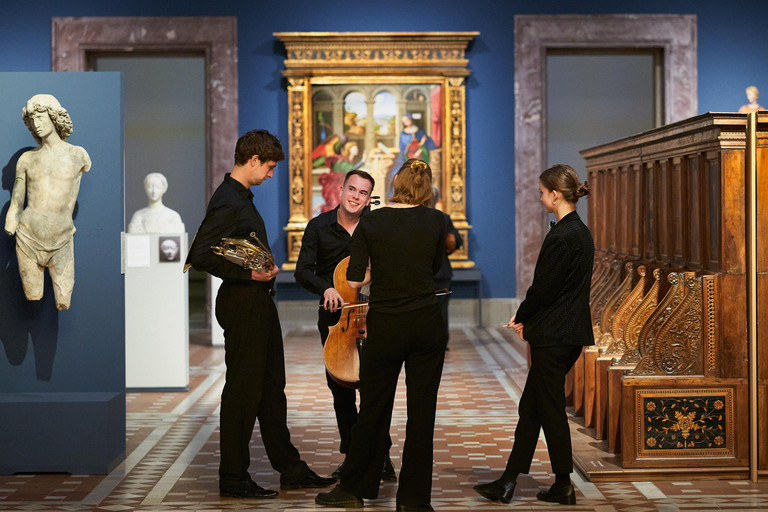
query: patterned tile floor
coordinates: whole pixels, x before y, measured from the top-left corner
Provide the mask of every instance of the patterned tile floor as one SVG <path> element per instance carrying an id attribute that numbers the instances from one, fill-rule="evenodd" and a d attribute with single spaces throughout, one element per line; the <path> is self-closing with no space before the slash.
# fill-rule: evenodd
<path id="1" fill-rule="evenodd" d="M 753 484 L 747 481 L 644 482 L 589 483 L 574 472 L 578 504 L 568 507 L 537 502 L 535 493 L 548 487 L 552 479 L 543 437 L 529 476 L 521 476 L 514 500 L 508 505 L 487 501 L 475 494 L 472 485 L 494 479 L 503 468 L 512 442 L 517 416 L 516 404 L 526 375 L 525 347 L 505 329 L 454 329 L 443 375 L 435 436 L 433 505 L 438 511 L 507 509 L 641 512 L 652 511 L 768 510 L 768 483 Z M 219 398 L 224 376 L 223 350 L 191 345 L 191 390 L 186 393 L 132 393 L 127 395 L 127 459 L 108 475 L 45 474 L 0 476 L 0 511 L 131 511 L 318 510 L 313 500 L 318 490 L 282 491 L 278 499 L 249 501 L 219 498 L 217 487 Z M 312 468 L 325 476 L 341 462 L 330 394 L 325 385 L 318 335 L 312 327 L 285 329 L 289 411 L 288 418 L 293 440 Z M 264 487 L 279 489 L 279 477 L 269 466 L 257 430 L 252 445 L 252 477 Z M 398 468 L 405 427 L 405 396 L 402 381 L 392 421 L 393 459 Z M 396 483 L 383 484 L 379 500 L 365 501 L 368 510 L 394 510 Z"/>

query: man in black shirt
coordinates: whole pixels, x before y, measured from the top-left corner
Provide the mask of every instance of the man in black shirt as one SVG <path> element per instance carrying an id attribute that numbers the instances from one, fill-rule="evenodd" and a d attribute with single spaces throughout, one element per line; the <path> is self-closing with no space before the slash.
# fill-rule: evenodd
<path id="1" fill-rule="evenodd" d="M 221 497 L 270 498 L 278 495 L 277 491 L 264 489 L 251 480 L 248 470 L 250 461 L 249 444 L 257 416 L 265 448 L 272 467 L 280 473 L 281 489 L 291 489 L 328 486 L 336 480 L 317 476 L 302 460 L 298 451 L 292 444 L 286 423 L 285 370 L 282 335 L 276 308 L 272 298 L 272 287 L 278 268 L 263 272 L 243 268 L 213 253 L 211 246 L 218 244 L 223 237 L 249 239 L 252 232 L 269 249 L 265 224 L 253 202 L 253 194 L 249 189 L 272 177 L 276 162 L 285 159 L 278 139 L 265 130 L 253 130 L 240 137 L 236 146 L 234 167 L 211 197 L 205 217 L 193 241 L 186 264 L 223 279 L 216 301 L 216 319 L 224 330 L 225 344 L 226 382 L 221 397 L 220 432 L 221 458 L 219 472 Z"/>
<path id="2" fill-rule="evenodd" d="M 442 212 L 444 217 L 446 232 L 445 252 L 443 255 L 443 262 L 441 268 L 434 277 L 436 290 L 446 289 L 450 291 L 452 278 L 453 274 L 449 256 L 463 245 L 463 239 L 460 233 L 454 226 L 449 214 Z M 445 323 L 445 333 L 446 339 L 449 339 L 449 294 L 444 294 L 437 297 L 440 306 L 443 319 Z M 440 196 L 439 189 L 433 185 L 433 202 L 432 207 L 434 208 Z M 447 344 L 445 350 L 449 350 Z"/>
<path id="3" fill-rule="evenodd" d="M 343 301 L 339 293 L 334 287 L 334 271 L 339 262 L 351 253 L 349 249 L 352 237 L 365 208 L 369 206 L 375 180 L 366 171 L 352 170 L 346 175 L 341 190 L 341 200 L 339 206 L 312 219 L 306 226 L 295 273 L 295 280 L 308 290 L 321 296 L 321 307 L 318 311 L 318 326 L 323 347 L 328 337 L 330 326 L 336 325 L 340 318 Z M 335 412 L 341 440 L 340 452 L 346 454 L 351 440 L 351 430 L 357 419 L 356 390 L 341 386 L 326 372 L 327 384 L 333 395 Z M 388 456 L 382 471 L 382 479 L 388 481 L 396 481 L 395 470 Z M 343 463 L 334 472 L 333 476 L 337 476 Z"/>

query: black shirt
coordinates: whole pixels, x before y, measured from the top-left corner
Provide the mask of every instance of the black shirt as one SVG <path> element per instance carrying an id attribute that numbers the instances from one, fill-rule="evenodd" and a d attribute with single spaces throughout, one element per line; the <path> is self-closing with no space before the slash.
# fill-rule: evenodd
<path id="1" fill-rule="evenodd" d="M 594 345 L 594 339 L 589 304 L 590 288 L 594 255 L 594 244 L 589 230 L 575 211 L 563 217 L 550 231 L 545 238 L 535 268 L 533 282 L 515 316 L 515 321 L 524 325 L 523 335 L 532 347 L 563 345 Z"/>
<path id="2" fill-rule="evenodd" d="M 213 253 L 211 246 L 218 244 L 225 237 L 250 239 L 250 233 L 254 232 L 260 241 L 269 249 L 266 230 L 263 220 L 253 202 L 253 193 L 227 173 L 222 183 L 214 193 L 208 205 L 206 214 L 192 243 L 186 262 L 197 270 L 207 272 L 226 281 L 234 281 L 258 283 L 269 290 L 274 279 L 267 284 L 251 280 L 251 269 L 246 269 Z"/>
<path id="3" fill-rule="evenodd" d="M 305 229 L 294 276 L 297 282 L 309 291 L 323 296 L 326 289 L 334 287 L 333 280 L 334 271 L 338 263 L 349 254 L 352 237 L 344 227 L 338 223 L 338 205 L 335 209 L 325 212 L 310 220 Z"/>
<path id="4" fill-rule="evenodd" d="M 364 280 L 366 268 L 370 257 L 372 279 L 371 284 L 370 308 L 379 311 L 393 313 L 412 311 L 437 302 L 433 277 L 441 267 L 445 250 L 445 225 L 442 212 L 421 205 L 409 208 L 380 208 L 362 217 L 354 233 L 351 248 L 351 258 L 347 273 L 348 280 L 360 282 Z"/>

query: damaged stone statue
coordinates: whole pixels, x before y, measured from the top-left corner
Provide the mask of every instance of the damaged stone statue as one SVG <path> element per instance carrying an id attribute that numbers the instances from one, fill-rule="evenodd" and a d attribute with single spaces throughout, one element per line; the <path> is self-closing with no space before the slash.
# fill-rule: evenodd
<path id="1" fill-rule="evenodd" d="M 69 115 L 54 96 L 46 94 L 32 96 L 23 109 L 23 120 L 40 146 L 22 154 L 17 163 L 15 180 L 5 226 L 5 232 L 16 237 L 16 249 L 19 268 L 25 294 L 28 300 L 41 300 L 44 288 L 44 268 L 48 268 L 52 280 L 56 304 L 59 310 L 69 309 L 74 285 L 74 254 L 73 237 L 75 230 L 72 216 L 79 190 L 82 174 L 90 170 L 91 161 L 85 149 L 64 142 L 72 132 L 72 123 Z"/>
<path id="2" fill-rule="evenodd" d="M 180 233 L 185 231 L 185 227 L 179 214 L 175 211 L 165 206 L 162 201 L 162 197 L 168 188 L 167 180 L 163 174 L 157 173 L 149 173 L 144 180 L 144 186 L 149 202 L 148 206 L 137 211 L 133 215 L 128 227 L 128 233 L 136 234 L 147 233 Z"/>

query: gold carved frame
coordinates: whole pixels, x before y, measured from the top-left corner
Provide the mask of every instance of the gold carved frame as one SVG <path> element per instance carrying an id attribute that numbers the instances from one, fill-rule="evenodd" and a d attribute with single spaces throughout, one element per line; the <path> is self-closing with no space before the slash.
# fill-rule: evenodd
<path id="1" fill-rule="evenodd" d="M 467 46 L 479 32 L 444 32 L 412 33 L 378 32 L 342 33 L 308 32 L 274 34 L 285 46 L 287 53 L 283 75 L 288 79 L 289 141 L 288 161 L 290 172 L 290 218 L 286 226 L 288 261 L 282 265 L 284 270 L 295 270 L 304 230 L 311 217 L 312 129 L 312 87 L 320 85 L 429 83 L 442 85 L 443 117 L 441 170 L 433 169 L 440 176 L 443 193 L 442 207 L 464 239 L 464 245 L 451 256 L 453 268 L 467 268 L 475 266 L 468 258 L 469 226 L 466 215 L 466 132 L 465 85 L 470 72 L 465 54 Z"/>

